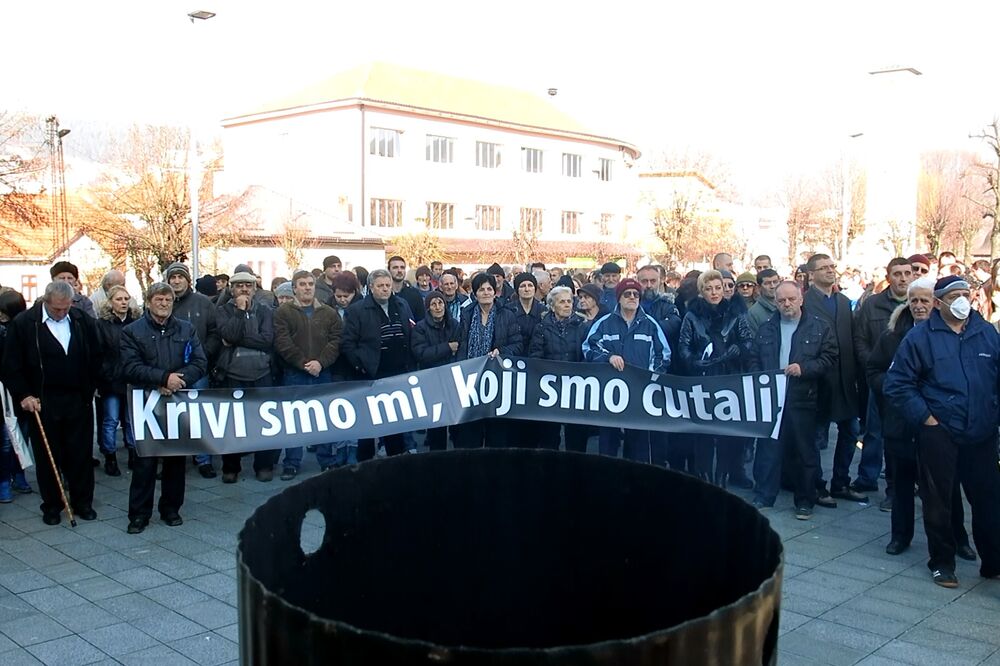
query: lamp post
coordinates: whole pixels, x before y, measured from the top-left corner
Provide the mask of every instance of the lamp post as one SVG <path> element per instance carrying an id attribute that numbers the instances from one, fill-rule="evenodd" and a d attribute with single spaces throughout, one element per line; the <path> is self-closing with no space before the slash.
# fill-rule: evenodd
<path id="1" fill-rule="evenodd" d="M 842 263 L 846 260 L 850 222 L 853 206 L 853 192 L 849 178 L 850 172 L 847 157 L 849 152 L 845 149 L 842 161 L 841 169 L 842 183 L 842 209 L 841 232 L 841 245 L 840 260 Z M 848 135 L 847 139 L 856 139 L 863 136 L 864 132 L 857 132 Z"/>
<path id="2" fill-rule="evenodd" d="M 193 281 L 199 277 L 199 227 L 200 207 L 199 194 L 201 182 L 201 165 L 197 154 L 198 149 L 196 132 L 193 123 L 190 130 L 188 153 L 189 188 L 192 234 L 191 272 Z M 206 21 L 216 16 L 214 12 L 203 10 L 198 10 L 186 14 L 193 25 L 198 21 Z"/>

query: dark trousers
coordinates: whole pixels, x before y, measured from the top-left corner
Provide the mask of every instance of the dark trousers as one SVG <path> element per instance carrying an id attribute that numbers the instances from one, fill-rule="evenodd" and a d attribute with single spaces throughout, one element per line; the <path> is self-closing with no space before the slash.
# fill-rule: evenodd
<path id="1" fill-rule="evenodd" d="M 972 444 L 957 443 L 942 426 L 922 426 L 918 438 L 918 465 L 923 503 L 924 526 L 928 539 L 929 559 L 928 568 L 954 571 L 956 545 L 952 524 L 956 485 L 960 482 L 971 505 L 973 534 L 981 560 L 980 574 L 987 577 L 1000 575 L 1000 475 L 996 438 Z M 897 493 L 900 485 L 897 477 Z"/>
<path id="2" fill-rule="evenodd" d="M 402 433 L 382 437 L 381 440 L 389 456 L 399 455 L 403 453 L 407 450 L 405 440 Z M 376 452 L 375 439 L 370 438 L 368 439 L 358 439 L 358 445 L 357 458 L 359 462 L 369 460 L 374 458 Z"/>
<path id="3" fill-rule="evenodd" d="M 539 447 L 544 449 L 559 450 L 561 442 L 565 440 L 565 451 L 586 453 L 588 426 L 576 424 L 561 424 L 556 422 L 524 421 L 533 427 L 537 433 Z"/>
<path id="4" fill-rule="evenodd" d="M 816 422 L 815 411 L 807 408 L 788 407 L 783 416 L 778 440 L 758 438 L 753 473 L 755 484 L 755 496 L 769 506 L 774 504 L 783 476 L 790 481 L 796 507 L 813 508 L 817 497 L 815 481 L 819 467 L 819 454 L 815 444 Z"/>
<path id="5" fill-rule="evenodd" d="M 696 444 L 697 436 L 686 433 L 675 433 L 669 439 L 669 444 L 667 450 L 667 459 L 670 469 L 680 472 L 686 472 L 692 474 L 696 474 L 696 469 L 694 453 L 694 448 Z"/>
<path id="6" fill-rule="evenodd" d="M 62 474 L 69 502 L 77 510 L 92 507 L 94 493 L 94 471 L 92 463 L 93 427 L 93 402 L 83 402 L 79 396 L 61 396 L 45 395 L 40 415 L 50 449 L 56 464 Z M 57 481 L 34 415 L 30 413 L 27 417 L 30 430 L 30 437 L 35 459 L 35 467 L 43 512 L 59 512 L 63 506 Z"/>
<path id="7" fill-rule="evenodd" d="M 860 435 L 860 424 L 857 417 L 836 422 L 837 428 L 837 437 L 834 454 L 833 469 L 830 480 L 830 491 L 844 489 L 850 485 L 850 468 L 857 446 L 858 439 Z M 821 439 L 825 442 L 829 434 L 830 422 L 822 422 L 817 429 L 817 442 Z"/>
<path id="8" fill-rule="evenodd" d="M 643 430 L 609 428 L 601 427 L 599 431 L 599 454 L 617 458 L 620 441 L 622 445 L 623 459 L 641 462 L 650 463 L 650 432 Z"/>
<path id="9" fill-rule="evenodd" d="M 480 448 L 484 446 L 494 448 L 501 448 L 510 446 L 507 435 L 507 423 L 505 419 L 489 418 L 450 426 L 454 448 L 458 449 L 467 448 Z"/>
<path id="10" fill-rule="evenodd" d="M 894 489 L 893 503 L 891 517 L 891 538 L 907 545 L 911 542 L 914 534 L 915 512 L 915 499 L 914 488 L 918 478 L 918 465 L 916 460 L 888 454 L 887 465 L 890 460 L 897 476 L 897 484 Z M 960 492 L 960 484 L 955 483 L 954 487 L 951 508 L 951 524 L 953 536 L 956 546 L 969 545 L 969 537 L 964 525 L 964 509 Z"/>
<path id="11" fill-rule="evenodd" d="M 426 434 L 425 443 L 430 451 L 443 451 L 447 450 L 448 436 L 448 427 L 440 427 L 428 429 Z"/>
<path id="12" fill-rule="evenodd" d="M 129 495 L 129 519 L 143 518 L 147 519 L 151 518 L 156 481 L 157 457 L 138 457 L 133 467 Z M 162 470 L 161 491 L 158 508 L 161 515 L 179 512 L 184 500 L 185 486 L 186 456 L 181 456 L 162 457 Z"/>
<path id="13" fill-rule="evenodd" d="M 670 438 L 669 433 L 660 431 L 650 431 L 649 435 L 650 439 L 650 453 L 651 463 L 657 466 L 666 467 L 668 462 L 668 453 L 670 449 Z"/>
<path id="14" fill-rule="evenodd" d="M 515 448 L 525 448 L 536 449 L 540 447 L 542 439 L 540 431 L 537 427 L 539 423 L 529 420 L 508 420 L 507 431 L 508 446 Z"/>
<path id="15" fill-rule="evenodd" d="M 253 468 L 255 472 L 272 469 L 277 463 L 281 453 L 281 449 L 254 451 Z M 269 387 L 272 383 L 269 375 L 256 381 L 241 381 L 227 380 L 222 383 L 222 388 L 246 388 Z M 222 459 L 222 473 L 239 473 L 242 467 L 241 460 L 243 453 L 235 453 L 233 454 L 223 454 Z"/>

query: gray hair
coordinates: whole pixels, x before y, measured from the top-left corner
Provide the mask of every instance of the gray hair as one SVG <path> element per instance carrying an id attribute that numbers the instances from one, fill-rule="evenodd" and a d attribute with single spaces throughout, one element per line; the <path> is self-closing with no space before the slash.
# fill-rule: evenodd
<path id="1" fill-rule="evenodd" d="M 572 300 L 573 292 L 569 287 L 563 286 L 556 286 L 550 290 L 546 297 L 546 303 L 551 308 L 553 307 L 556 299 L 564 294 L 569 295 Z"/>
<path id="2" fill-rule="evenodd" d="M 907 296 L 909 298 L 914 290 L 921 289 L 930 290 L 933 294 L 936 283 L 935 279 L 925 276 L 924 276 L 914 280 L 908 285 Z"/>
<path id="3" fill-rule="evenodd" d="M 532 272 L 532 274 L 535 278 L 537 282 L 541 283 L 543 281 L 550 283 L 552 282 L 551 277 L 547 271 L 539 269 L 537 269 Z"/>
<path id="4" fill-rule="evenodd" d="M 112 269 L 103 276 L 101 283 L 101 287 L 107 292 L 112 286 L 125 284 L 125 276 L 123 272 L 116 269 Z"/>
<path id="5" fill-rule="evenodd" d="M 165 282 L 155 282 L 148 287 L 145 293 L 145 302 L 151 302 L 152 298 L 158 295 L 168 294 L 173 297 L 174 295 L 173 289 Z"/>
<path id="6" fill-rule="evenodd" d="M 61 281 L 55 281 L 50 283 L 45 287 L 43 298 L 44 302 L 49 303 L 54 299 L 72 299 L 76 293 L 72 285 L 67 282 Z"/>
<path id="7" fill-rule="evenodd" d="M 385 269 L 374 269 L 369 273 L 367 281 L 367 285 L 370 290 L 377 279 L 382 278 L 387 278 L 392 279 L 391 274 Z"/>

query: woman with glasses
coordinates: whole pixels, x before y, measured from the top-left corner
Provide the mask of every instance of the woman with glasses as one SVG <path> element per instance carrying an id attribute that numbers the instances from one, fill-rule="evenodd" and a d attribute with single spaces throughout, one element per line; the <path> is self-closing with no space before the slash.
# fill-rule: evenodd
<path id="1" fill-rule="evenodd" d="M 677 352 L 679 362 L 674 365 L 675 373 L 689 376 L 716 376 L 742 373 L 746 368 L 753 343 L 753 334 L 740 299 L 725 299 L 724 273 L 712 270 L 701 274 L 698 279 L 699 294 L 690 304 L 681 326 Z M 731 477 L 747 476 L 742 473 L 744 438 L 720 436 L 712 437 L 685 435 L 671 451 L 670 467 L 682 471 L 686 470 L 705 480 L 726 488 Z"/>

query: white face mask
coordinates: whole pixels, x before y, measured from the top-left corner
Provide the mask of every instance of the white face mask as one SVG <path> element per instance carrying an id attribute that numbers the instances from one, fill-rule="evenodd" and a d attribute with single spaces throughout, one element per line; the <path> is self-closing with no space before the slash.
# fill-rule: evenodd
<path id="1" fill-rule="evenodd" d="M 950 306 L 950 310 L 953 316 L 960 320 L 964 320 L 967 319 L 971 311 L 971 304 L 968 298 L 962 296 L 955 299 Z"/>

